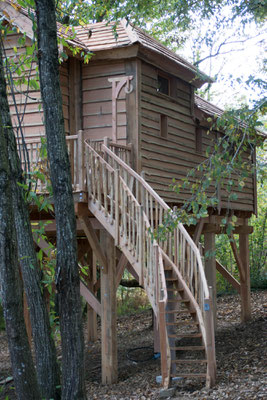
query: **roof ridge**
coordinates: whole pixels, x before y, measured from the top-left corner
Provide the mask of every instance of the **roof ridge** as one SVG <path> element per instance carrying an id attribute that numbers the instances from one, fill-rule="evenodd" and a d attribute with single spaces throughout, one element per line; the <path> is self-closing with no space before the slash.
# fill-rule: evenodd
<path id="1" fill-rule="evenodd" d="M 125 18 L 123 18 L 120 22 L 123 27 L 125 30 L 128 36 L 128 37 L 132 44 L 138 42 L 139 42 L 139 38 L 134 29 L 133 25 Z"/>

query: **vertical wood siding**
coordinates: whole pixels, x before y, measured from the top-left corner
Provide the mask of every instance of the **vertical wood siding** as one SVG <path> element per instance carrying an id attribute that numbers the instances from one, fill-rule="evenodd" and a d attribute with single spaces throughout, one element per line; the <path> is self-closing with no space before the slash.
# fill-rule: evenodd
<path id="1" fill-rule="evenodd" d="M 125 67 L 124 63 L 98 64 L 92 62 L 87 65 L 83 65 L 82 70 L 82 97 L 83 119 L 83 128 L 86 138 L 95 139 L 102 139 L 106 136 L 112 138 L 112 84 L 108 80 L 108 78 L 116 76 L 125 76 Z M 127 138 L 126 125 L 127 127 L 126 114 L 126 98 L 124 90 L 122 88 L 117 104 L 118 123 L 117 128 L 117 137 L 119 143 L 125 143 Z"/>

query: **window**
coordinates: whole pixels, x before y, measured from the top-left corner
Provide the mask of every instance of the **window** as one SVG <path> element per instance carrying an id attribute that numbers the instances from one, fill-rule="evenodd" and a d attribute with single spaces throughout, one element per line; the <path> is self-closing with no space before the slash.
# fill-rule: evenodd
<path id="1" fill-rule="evenodd" d="M 168 117 L 166 115 L 162 115 L 161 113 L 160 118 L 160 133 L 162 138 L 167 138 L 168 134 Z"/>
<path id="2" fill-rule="evenodd" d="M 158 87 L 157 91 L 163 94 L 168 95 L 170 94 L 170 82 L 168 78 L 161 75 L 158 75 Z"/>

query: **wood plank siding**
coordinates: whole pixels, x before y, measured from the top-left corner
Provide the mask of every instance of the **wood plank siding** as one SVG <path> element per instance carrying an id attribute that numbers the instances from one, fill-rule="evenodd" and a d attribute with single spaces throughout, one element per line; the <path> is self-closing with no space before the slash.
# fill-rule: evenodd
<path id="1" fill-rule="evenodd" d="M 173 178 L 180 183 L 187 174 L 189 170 L 205 160 L 205 153 L 208 146 L 212 147 L 212 143 L 215 133 L 207 133 L 207 128 L 197 127 L 194 118 L 192 104 L 192 94 L 191 85 L 177 78 L 165 74 L 152 65 L 142 62 L 141 73 L 141 93 L 140 108 L 141 130 L 140 134 L 141 160 L 141 168 L 145 173 L 145 178 L 166 202 L 180 204 L 190 196 L 188 191 L 181 191 L 178 196 L 170 187 Z M 250 176 L 245 183 L 245 187 L 241 190 L 236 187 L 235 191 L 238 195 L 238 199 L 230 203 L 230 208 L 238 210 L 253 211 L 253 180 Z M 169 96 L 159 92 L 159 75 L 165 76 L 169 83 Z M 223 189 L 220 194 L 221 202 L 221 208 L 229 208 L 228 195 Z M 166 123 L 167 119 L 167 134 L 163 130 L 162 126 Z M 212 186 L 208 193 L 213 191 Z M 201 139 L 201 145 L 197 142 Z M 201 137 L 197 137 L 201 132 Z M 237 181 L 234 176 L 233 181 Z"/>
<path id="2" fill-rule="evenodd" d="M 91 62 L 87 65 L 82 65 L 82 108 L 83 128 L 86 139 L 102 139 L 106 136 L 112 138 L 112 83 L 108 81 L 108 78 L 123 76 L 125 75 L 125 66 L 124 62 L 104 64 L 99 64 Z M 126 117 L 126 96 L 124 90 L 122 90 L 117 101 L 117 135 L 118 143 L 126 143 L 127 137 L 127 133 L 126 128 L 127 124 Z"/>
<path id="3" fill-rule="evenodd" d="M 16 132 L 17 130 L 18 132 L 20 124 L 23 130 L 24 137 L 28 139 L 35 139 L 45 135 L 45 130 L 43 120 L 43 114 L 41 96 L 40 90 L 29 86 L 29 81 L 35 79 L 37 75 L 35 62 L 26 66 L 25 64 L 23 75 L 19 74 L 15 71 L 12 75 L 15 85 L 13 91 L 8 87 L 8 96 L 13 126 Z M 13 66 L 13 68 L 20 63 L 19 55 L 25 54 L 27 46 L 31 46 L 31 40 L 27 38 L 26 39 L 25 45 L 20 45 L 18 41 L 22 34 L 9 34 L 4 43 L 6 54 Z M 60 82 L 62 94 L 63 110 L 66 134 L 70 134 L 69 121 L 69 71 L 68 62 L 60 65 Z M 24 76 L 26 80 L 22 83 L 17 83 Z M 17 52 L 14 52 L 14 48 L 16 48 Z"/>

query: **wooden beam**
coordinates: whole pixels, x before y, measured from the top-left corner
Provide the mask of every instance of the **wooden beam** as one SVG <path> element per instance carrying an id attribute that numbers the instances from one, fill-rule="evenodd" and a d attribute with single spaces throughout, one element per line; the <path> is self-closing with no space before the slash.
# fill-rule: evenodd
<path id="1" fill-rule="evenodd" d="M 204 241 L 205 255 L 206 257 L 206 252 L 209 252 L 209 257 L 205 258 L 205 271 L 207 282 L 209 287 L 212 287 L 212 296 L 213 310 L 214 326 L 216 331 L 217 323 L 217 315 L 216 282 L 216 267 L 215 244 L 215 234 L 213 233 L 205 233 L 204 236 Z"/>
<path id="2" fill-rule="evenodd" d="M 227 229 L 226 226 L 220 226 L 219 224 L 209 223 L 205 223 L 203 227 L 201 232 L 202 234 L 206 233 L 225 234 L 227 233 Z M 233 230 L 233 234 L 239 234 L 243 233 L 245 234 L 249 234 L 253 233 L 253 227 L 251 226 L 235 226 Z M 193 234 L 194 235 L 196 231 L 197 227 L 193 226 L 191 226 L 187 228 L 188 233 L 192 235 Z"/>
<path id="3" fill-rule="evenodd" d="M 128 263 L 126 268 L 127 268 L 130 273 L 136 280 L 140 282 L 140 278 L 136 271 L 135 270 L 130 263 Z"/>
<path id="4" fill-rule="evenodd" d="M 96 234 L 91 223 L 89 218 L 84 216 L 80 217 L 79 218 L 85 234 L 94 253 L 95 254 L 97 259 L 103 268 L 106 269 L 107 267 L 107 260 L 103 252 Z"/>
<path id="5" fill-rule="evenodd" d="M 241 291 L 240 290 L 241 298 L 241 318 L 242 322 L 248 322 L 251 318 L 251 296 L 250 279 L 249 256 L 249 240 L 247 234 L 239 234 L 239 244 L 240 258 L 242 263 L 243 269 L 243 278 L 240 277 Z"/>
<path id="6" fill-rule="evenodd" d="M 235 258 L 240 275 L 240 280 L 244 281 L 245 280 L 244 269 L 242 262 L 242 260 L 240 257 L 235 240 L 232 232 L 231 235 L 229 235 L 230 244 Z"/>
<path id="7" fill-rule="evenodd" d="M 216 268 L 219 273 L 236 289 L 239 294 L 240 294 L 240 284 L 230 273 L 217 259 L 216 262 Z"/>
<path id="8" fill-rule="evenodd" d="M 43 252 L 47 257 L 50 257 L 51 253 L 53 249 L 50 246 L 48 242 L 47 242 L 40 236 L 35 232 L 33 232 L 33 237 L 34 241 L 36 244 Z"/>
<path id="9" fill-rule="evenodd" d="M 105 231 L 100 231 L 100 238 L 105 256 L 108 261 L 108 265 L 106 269 L 101 269 L 101 316 L 102 314 L 101 323 L 101 342 L 102 364 L 102 384 L 112 384 L 117 382 L 118 375 L 117 354 L 117 329 L 116 292 L 116 256 L 114 239 Z"/>
<path id="10" fill-rule="evenodd" d="M 116 287 L 117 289 L 119 285 L 125 269 L 128 263 L 128 260 L 124 254 L 122 253 L 119 260 L 116 270 L 117 270 L 116 275 Z"/>
<path id="11" fill-rule="evenodd" d="M 196 225 L 194 233 L 193 238 L 194 243 L 198 246 L 198 245 L 203 228 L 204 224 L 204 222 L 203 218 L 201 218 L 197 225 Z"/>
<path id="12" fill-rule="evenodd" d="M 101 305 L 97 298 L 95 296 L 89 289 L 81 280 L 80 283 L 80 292 L 81 296 L 83 296 L 86 301 L 95 311 L 100 317 L 101 315 Z"/>

